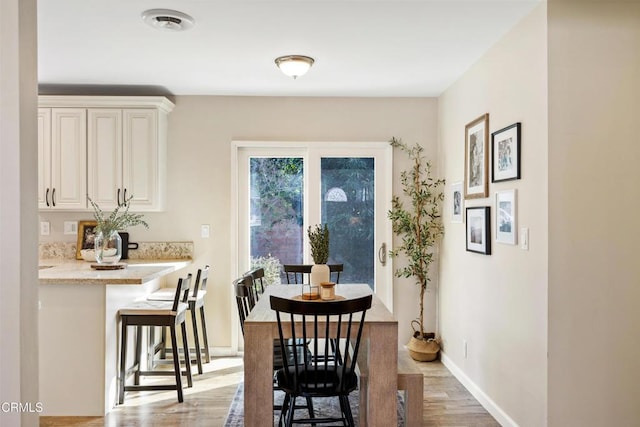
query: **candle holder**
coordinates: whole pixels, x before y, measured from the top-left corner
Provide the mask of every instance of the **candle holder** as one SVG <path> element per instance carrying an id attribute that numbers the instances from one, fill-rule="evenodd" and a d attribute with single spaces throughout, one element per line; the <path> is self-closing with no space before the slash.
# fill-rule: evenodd
<path id="1" fill-rule="evenodd" d="M 321 286 L 321 299 L 324 300 L 334 300 L 335 298 L 335 283 L 333 282 L 323 282 L 319 285 Z"/>
<path id="2" fill-rule="evenodd" d="M 301 296 L 303 300 L 315 300 L 320 299 L 320 286 L 312 284 L 304 284 L 302 290 L 302 296 Z"/>

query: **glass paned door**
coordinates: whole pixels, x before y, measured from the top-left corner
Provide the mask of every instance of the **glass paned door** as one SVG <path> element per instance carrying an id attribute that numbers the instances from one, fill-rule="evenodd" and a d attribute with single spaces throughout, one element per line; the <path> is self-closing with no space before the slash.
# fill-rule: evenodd
<path id="1" fill-rule="evenodd" d="M 357 157 L 322 157 L 321 162 L 321 191 L 322 195 L 321 210 L 322 223 L 328 225 L 330 236 L 329 263 L 344 264 L 344 270 L 340 277 L 343 283 L 367 283 L 373 290 L 375 281 L 374 275 L 375 251 L 374 245 L 375 229 L 375 162 L 373 158 Z"/>
<path id="2" fill-rule="evenodd" d="M 384 260 L 385 247 L 390 247 L 392 235 L 387 213 L 390 208 L 392 151 L 388 143 L 286 143 L 234 142 L 235 154 L 237 199 L 234 203 L 237 221 L 237 276 L 259 265 L 263 266 L 268 277 L 268 269 L 276 269 L 271 275 L 271 283 L 283 283 L 282 264 L 312 264 L 306 229 L 317 224 L 327 224 L 330 232 L 330 246 L 329 263 L 343 263 L 344 269 L 340 276 L 340 284 L 367 283 L 388 307 L 392 310 L 392 266 Z"/>
<path id="3" fill-rule="evenodd" d="M 303 207 L 304 193 L 303 181 L 304 169 L 304 162 L 302 157 L 255 157 L 248 158 L 250 173 L 250 225 L 250 245 L 251 269 L 258 266 L 278 268 L 278 264 L 303 264 L 303 225 L 304 211 Z M 267 280 L 275 276 L 270 274 Z"/>

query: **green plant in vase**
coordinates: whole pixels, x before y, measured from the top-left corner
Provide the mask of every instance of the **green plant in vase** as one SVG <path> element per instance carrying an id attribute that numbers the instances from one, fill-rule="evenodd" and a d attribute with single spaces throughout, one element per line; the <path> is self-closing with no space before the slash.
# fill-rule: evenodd
<path id="1" fill-rule="evenodd" d="M 325 264 L 328 262 L 329 254 L 329 232 L 327 224 L 323 225 L 316 225 L 313 229 L 310 225 L 308 228 L 308 234 L 311 250 L 311 255 L 315 264 Z"/>
<path id="2" fill-rule="evenodd" d="M 321 282 L 330 282 L 330 270 L 327 264 L 329 256 L 329 232 L 327 224 L 308 227 L 308 235 L 311 249 L 311 253 L 314 263 L 311 269 L 310 280 L 310 299 L 315 299 L 320 298 L 320 288 Z"/>
<path id="3" fill-rule="evenodd" d="M 129 212 L 130 203 L 134 195 L 132 195 L 121 204 L 117 206 L 112 212 L 107 215 L 103 211 L 89 196 L 88 199 L 94 210 L 94 215 L 97 225 L 95 229 L 96 234 L 95 239 L 95 255 L 97 263 L 106 264 L 112 264 L 116 263 L 120 260 L 122 251 L 122 242 L 118 231 L 123 231 L 130 227 L 141 225 L 148 229 L 148 225 L 143 219 L 142 214 Z"/>

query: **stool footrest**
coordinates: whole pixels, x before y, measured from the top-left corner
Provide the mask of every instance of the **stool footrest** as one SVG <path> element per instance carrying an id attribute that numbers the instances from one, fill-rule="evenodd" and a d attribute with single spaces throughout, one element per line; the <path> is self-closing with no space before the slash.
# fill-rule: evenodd
<path id="1" fill-rule="evenodd" d="M 126 385 L 124 388 L 125 391 L 147 391 L 168 390 L 176 390 L 177 388 L 176 384 L 172 385 L 167 384 L 165 385 Z"/>
<path id="2" fill-rule="evenodd" d="M 138 373 L 142 376 L 175 376 L 175 375 L 174 371 L 141 371 Z M 186 371 L 187 370 L 179 372 L 183 375 L 187 375 Z"/>

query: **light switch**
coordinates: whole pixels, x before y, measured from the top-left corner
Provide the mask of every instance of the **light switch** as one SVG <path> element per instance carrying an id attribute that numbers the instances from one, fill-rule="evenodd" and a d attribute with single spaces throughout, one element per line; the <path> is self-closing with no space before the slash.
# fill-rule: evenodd
<path id="1" fill-rule="evenodd" d="M 72 235 L 77 234 L 77 222 L 73 221 L 64 221 L 64 234 L 70 234 Z"/>
<path id="2" fill-rule="evenodd" d="M 521 249 L 524 250 L 528 250 L 529 248 L 529 229 L 526 227 L 522 227 L 521 230 L 520 234 Z"/>
<path id="3" fill-rule="evenodd" d="M 47 221 L 41 221 L 40 224 L 40 234 L 44 236 L 49 235 L 50 235 L 50 223 Z"/>
<path id="4" fill-rule="evenodd" d="M 210 227 L 208 224 L 205 224 L 201 225 L 201 237 L 204 238 L 209 238 L 210 236 Z"/>

